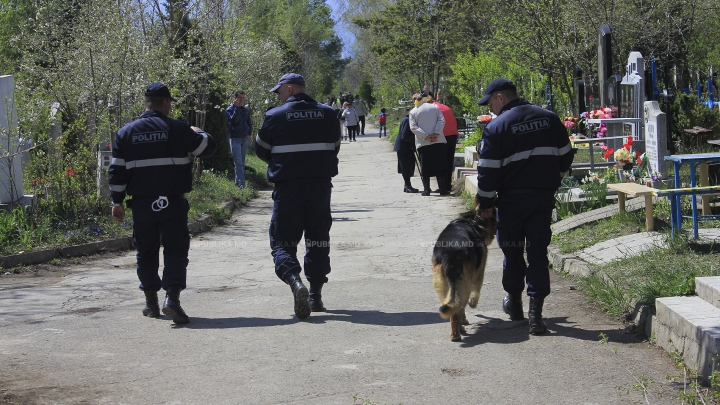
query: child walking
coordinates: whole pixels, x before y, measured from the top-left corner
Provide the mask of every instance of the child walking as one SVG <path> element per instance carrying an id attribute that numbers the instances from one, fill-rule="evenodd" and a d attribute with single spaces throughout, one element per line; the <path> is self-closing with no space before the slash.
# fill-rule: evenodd
<path id="1" fill-rule="evenodd" d="M 380 112 L 378 115 L 378 120 L 379 138 L 381 138 L 383 134 L 383 130 L 384 132 L 384 136 L 387 136 L 386 120 L 387 120 L 386 110 L 385 108 L 381 108 Z"/>

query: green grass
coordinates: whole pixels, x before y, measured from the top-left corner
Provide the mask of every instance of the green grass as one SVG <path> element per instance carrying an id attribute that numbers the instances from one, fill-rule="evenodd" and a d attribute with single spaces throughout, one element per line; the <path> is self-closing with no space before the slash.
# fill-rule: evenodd
<path id="1" fill-rule="evenodd" d="M 44 214 L 50 210 L 42 208 L 43 201 L 35 213 L 24 208 L 17 208 L 12 212 L 0 211 L 0 255 L 9 255 L 29 251 L 66 246 L 132 235 L 132 208 L 126 208 L 126 220 L 119 224 L 111 218 L 109 212 L 89 215 L 83 218 L 62 218 Z M 243 204 L 256 195 L 257 190 L 268 186 L 266 178 L 267 165 L 252 154 L 248 154 L 246 162 L 248 187 L 241 191 L 229 176 L 220 176 L 205 172 L 194 183 L 193 192 L 186 194 L 190 204 L 189 221 L 194 221 L 207 214 L 211 216 L 213 224 L 221 224 L 230 217 L 231 213 L 218 209 L 221 203 L 232 200 L 238 204 Z"/>
<path id="2" fill-rule="evenodd" d="M 589 300 L 598 305 L 611 315 L 622 316 L 630 313 L 635 302 L 653 305 L 656 298 L 662 297 L 695 295 L 695 277 L 716 276 L 720 274 L 718 266 L 720 259 L 720 245 L 700 245 L 680 240 L 674 242 L 669 242 L 669 247 L 652 249 L 637 256 L 625 258 L 596 268 L 595 274 L 580 280 L 578 284 L 587 294 Z"/>
<path id="3" fill-rule="evenodd" d="M 615 238 L 640 232 L 645 231 L 645 214 L 644 210 L 637 210 L 637 211 L 622 213 L 600 221 L 584 225 L 566 232 L 553 236 L 552 243 L 558 247 L 562 253 L 566 253 L 575 252 L 598 243 Z M 656 229 L 666 229 L 667 225 L 660 221 L 656 221 Z"/>

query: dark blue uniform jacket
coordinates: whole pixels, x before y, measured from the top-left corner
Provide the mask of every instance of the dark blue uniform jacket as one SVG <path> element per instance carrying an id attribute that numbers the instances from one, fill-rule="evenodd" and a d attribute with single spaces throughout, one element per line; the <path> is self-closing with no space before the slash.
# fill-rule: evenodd
<path id="1" fill-rule="evenodd" d="M 555 113 L 530 104 L 523 99 L 516 99 L 507 104 L 498 116 L 485 126 L 478 162 L 478 194 L 481 208 L 485 209 L 493 206 L 496 193 L 511 190 L 542 191 L 555 192 L 560 185 L 562 178 L 570 168 L 574 155 L 566 129 Z"/>
<path id="2" fill-rule="evenodd" d="M 258 157 L 268 163 L 268 181 L 275 183 L 281 183 L 288 180 L 308 178 L 331 178 L 338 174 L 338 156 L 341 140 L 340 124 L 332 108 L 317 102 L 306 94 L 302 93 L 290 97 L 281 106 L 270 109 L 265 113 L 264 122 L 260 128 L 253 147 Z"/>
<path id="3" fill-rule="evenodd" d="M 118 132 L 113 146 L 111 166 L 109 170 L 111 195 L 114 203 L 122 203 L 126 195 L 141 197 L 175 196 L 192 191 L 192 162 L 189 156 L 204 157 L 212 155 L 216 149 L 216 144 L 212 136 L 204 132 L 195 132 L 183 121 L 168 118 L 158 111 L 149 110 L 144 112 L 135 120 L 122 127 Z"/>

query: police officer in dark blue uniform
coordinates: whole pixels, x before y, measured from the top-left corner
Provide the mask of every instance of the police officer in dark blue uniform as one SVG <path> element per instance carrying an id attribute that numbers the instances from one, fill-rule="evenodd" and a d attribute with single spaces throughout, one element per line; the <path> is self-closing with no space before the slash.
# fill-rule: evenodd
<path id="1" fill-rule="evenodd" d="M 146 297 L 146 307 L 142 310 L 144 316 L 159 317 L 160 311 L 157 294 L 161 288 L 167 291 L 162 312 L 173 319 L 174 324 L 186 323 L 190 320 L 180 305 L 179 294 L 186 286 L 186 273 L 190 240 L 187 223 L 189 206 L 184 194 L 192 190 L 192 159 L 188 156 L 205 157 L 212 155 L 217 148 L 213 137 L 198 128 L 168 117 L 174 99 L 165 85 L 159 82 L 152 82 L 145 92 L 146 109 L 137 119 L 121 128 L 117 133 L 112 152 L 109 181 L 113 204 L 112 217 L 122 223 L 125 213 L 123 205 L 126 195 L 132 196 L 133 241 L 137 249 L 137 273 Z M 164 267 L 162 279 L 158 276 L 159 260 L 159 249 L 162 242 L 164 249 Z"/>
<path id="2" fill-rule="evenodd" d="M 566 129 L 557 115 L 518 98 L 515 85 L 510 80 L 499 78 L 490 83 L 484 96 L 477 104 L 487 105 L 496 116 L 484 129 L 478 165 L 478 190 L 476 202 L 482 216 L 492 215 L 493 206 L 497 208 L 497 241 L 505 256 L 503 267 L 503 287 L 508 294 L 503 301 L 503 308 L 512 320 L 523 320 L 522 294 L 527 280 L 527 294 L 530 298 L 528 316 L 530 334 L 542 334 L 548 330 L 542 319 L 542 309 L 545 297 L 550 294 L 550 285 L 547 252 L 551 237 L 551 216 L 555 203 L 554 195 L 573 160 L 575 150 L 571 148 Z M 527 265 L 524 259 L 527 251 Z"/>
<path id="3" fill-rule="evenodd" d="M 327 276 L 330 272 L 329 247 L 329 232 L 332 224 L 330 201 L 332 185 L 331 179 L 338 174 L 338 156 L 341 140 L 340 126 L 333 109 L 312 99 L 305 91 L 305 81 L 301 75 L 293 73 L 284 74 L 272 91 L 277 93 L 282 105 L 268 110 L 254 144 L 254 149 L 258 157 L 268 163 L 268 180 L 276 185 L 273 194 L 274 205 L 269 231 L 270 243 L 277 276 L 291 286 L 294 297 L 294 310 L 297 317 L 303 319 L 316 312 L 325 310 L 321 298 L 322 287 L 328 280 Z M 299 275 L 302 269 L 297 258 L 297 246 L 304 233 L 306 244 L 304 263 L 305 276 L 310 285 L 309 294 Z"/>

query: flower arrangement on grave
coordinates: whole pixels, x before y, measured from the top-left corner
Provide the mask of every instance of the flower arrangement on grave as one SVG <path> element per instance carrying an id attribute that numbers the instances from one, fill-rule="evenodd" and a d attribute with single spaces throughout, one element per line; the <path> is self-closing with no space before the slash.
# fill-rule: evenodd
<path id="1" fill-rule="evenodd" d="M 641 177 L 643 171 L 647 169 L 649 160 L 646 154 L 644 153 L 637 157 L 637 159 L 635 164 L 634 173 L 633 171 L 634 176 L 638 178 Z M 637 155 L 640 152 L 636 152 Z"/>
<path id="2" fill-rule="evenodd" d="M 633 152 L 632 147 L 633 141 L 632 136 L 628 136 L 626 143 L 622 147 L 617 150 L 613 150 L 613 148 L 608 148 L 604 154 L 604 158 L 607 162 L 610 156 L 613 156 L 616 162 L 616 167 L 628 171 L 632 171 L 636 161 L 641 159 L 641 153 L 638 151 Z"/>
<path id="3" fill-rule="evenodd" d="M 613 114 L 613 109 L 605 107 L 600 107 L 600 108 L 589 111 L 581 114 L 580 119 L 584 120 L 589 119 L 603 119 L 612 118 Z M 598 124 L 589 124 L 588 128 L 590 131 L 590 136 L 598 138 L 605 138 L 607 131 L 607 126 L 603 123 Z"/>

